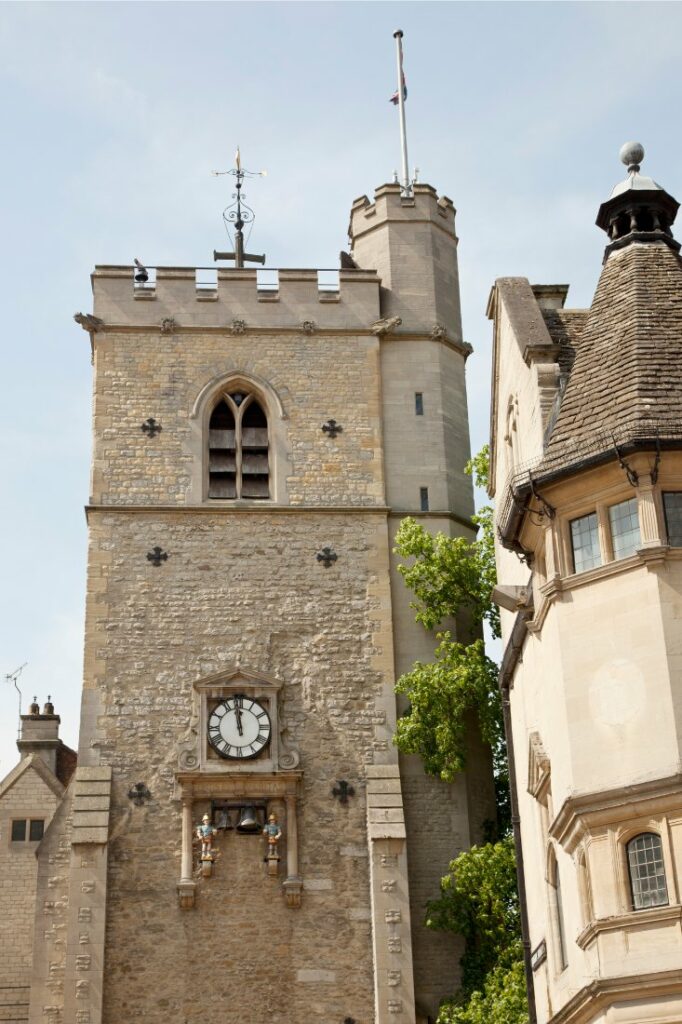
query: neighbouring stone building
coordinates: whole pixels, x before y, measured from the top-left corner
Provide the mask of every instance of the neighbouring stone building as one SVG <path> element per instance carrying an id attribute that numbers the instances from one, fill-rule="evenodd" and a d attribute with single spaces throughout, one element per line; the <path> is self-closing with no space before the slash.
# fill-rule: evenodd
<path id="1" fill-rule="evenodd" d="M 567 286 L 533 286 L 524 278 L 498 279 L 491 293 L 489 314 L 494 322 L 492 437 L 492 489 L 496 505 L 498 577 L 505 649 L 500 677 L 509 715 L 526 898 L 527 951 L 537 1019 L 564 1024 L 682 1021 L 682 785 L 680 740 L 682 720 L 682 266 L 671 230 L 679 203 L 640 170 L 643 148 L 628 143 L 620 153 L 629 174 L 600 208 L 597 223 L 608 235 L 603 271 L 590 309 L 565 309 Z"/>
<path id="2" fill-rule="evenodd" d="M 38 885 L 38 866 L 35 855 L 44 834 L 61 802 L 75 768 L 76 754 L 60 740 L 58 734 L 60 719 L 48 697 L 42 713 L 34 698 L 28 714 L 22 716 L 18 746 L 22 759 L 0 784 L 0 1022 L 27 1020 L 33 966 L 33 923 Z M 44 927 L 49 928 L 50 923 L 46 917 Z M 45 901 L 49 893 L 42 893 Z"/>
<path id="3" fill-rule="evenodd" d="M 489 753 L 473 736 L 469 771 L 450 787 L 426 776 L 418 758 L 399 758 L 392 741 L 396 717 L 395 678 L 418 658 L 431 658 L 433 641 L 417 626 L 391 552 L 397 524 L 407 513 L 448 534 L 471 537 L 472 488 L 463 470 L 469 451 L 464 363 L 470 350 L 461 337 L 454 207 L 425 184 L 404 195 L 394 184 L 352 204 L 350 253 L 335 276 L 308 270 L 261 271 L 221 267 L 209 287 L 194 268 L 97 266 L 93 274 L 94 312 L 76 316 L 91 337 L 94 372 L 94 418 L 83 701 L 77 773 L 39 845 L 31 986 L 30 1024 L 197 1024 L 215 1018 L 226 1024 L 413 1024 L 435 1019 L 439 1000 L 456 989 L 459 941 L 426 930 L 423 913 L 452 857 L 481 838 L 483 823 L 495 815 Z M 272 844 L 261 834 L 272 814 Z"/>

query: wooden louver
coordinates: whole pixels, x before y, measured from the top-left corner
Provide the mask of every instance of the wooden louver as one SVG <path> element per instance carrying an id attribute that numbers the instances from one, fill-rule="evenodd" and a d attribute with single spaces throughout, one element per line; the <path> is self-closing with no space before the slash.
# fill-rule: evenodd
<path id="1" fill-rule="evenodd" d="M 239 499 L 261 500 L 270 498 L 269 483 L 269 454 L 267 418 L 256 397 L 238 392 L 223 395 L 214 408 L 209 422 L 209 482 L 208 497 L 215 499 Z"/>

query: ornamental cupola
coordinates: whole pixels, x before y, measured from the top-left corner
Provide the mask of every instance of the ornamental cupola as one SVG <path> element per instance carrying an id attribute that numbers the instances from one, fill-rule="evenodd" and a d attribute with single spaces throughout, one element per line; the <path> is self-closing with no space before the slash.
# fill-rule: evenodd
<path id="1" fill-rule="evenodd" d="M 627 142 L 622 147 L 619 154 L 621 161 L 627 166 L 628 174 L 627 178 L 615 186 L 609 199 L 600 206 L 596 221 L 597 225 L 603 229 L 611 240 L 605 251 L 605 260 L 615 250 L 629 245 L 633 242 L 645 242 L 664 241 L 675 251 L 679 251 L 681 245 L 673 239 L 671 230 L 680 204 L 651 178 L 640 174 L 640 165 L 645 153 L 643 146 L 636 142 Z"/>

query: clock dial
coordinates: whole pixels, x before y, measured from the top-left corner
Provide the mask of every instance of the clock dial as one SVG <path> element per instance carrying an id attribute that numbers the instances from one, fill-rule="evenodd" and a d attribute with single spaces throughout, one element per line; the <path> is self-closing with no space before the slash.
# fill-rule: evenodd
<path id="1" fill-rule="evenodd" d="M 212 746 L 221 757 L 238 760 L 249 759 L 258 756 L 270 740 L 271 726 L 269 715 L 263 706 L 257 701 L 242 695 L 235 694 L 220 702 L 212 711 L 208 721 L 208 739 Z"/>

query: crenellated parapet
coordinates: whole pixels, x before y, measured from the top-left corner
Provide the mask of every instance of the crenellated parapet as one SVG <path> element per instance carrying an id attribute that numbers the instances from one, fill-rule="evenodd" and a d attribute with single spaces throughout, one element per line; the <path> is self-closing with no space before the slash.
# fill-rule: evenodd
<path id="1" fill-rule="evenodd" d="M 258 270 L 248 269 L 219 269 L 158 267 L 149 269 L 149 281 L 135 283 L 132 267 L 126 266 L 97 266 L 92 276 L 95 315 L 111 326 L 159 327 L 164 321 L 173 320 L 177 329 L 232 328 L 235 323 L 244 323 L 245 329 L 274 328 L 300 331 L 313 322 L 319 331 L 365 329 L 380 317 L 378 276 L 375 270 L 319 271 L 315 269 Z"/>

